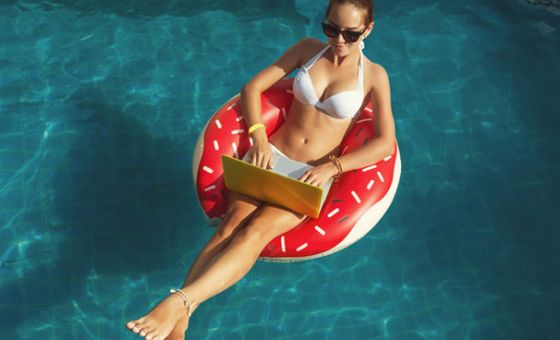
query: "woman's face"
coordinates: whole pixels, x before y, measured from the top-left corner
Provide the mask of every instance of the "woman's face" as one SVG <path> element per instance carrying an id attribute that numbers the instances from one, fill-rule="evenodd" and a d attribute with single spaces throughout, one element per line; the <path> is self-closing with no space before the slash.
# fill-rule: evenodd
<path id="1" fill-rule="evenodd" d="M 334 3 L 331 8 L 327 18 L 328 22 L 341 30 L 348 30 L 360 32 L 365 29 L 365 14 L 363 10 L 361 10 L 352 4 L 347 3 L 341 4 Z M 345 56 L 347 55 L 356 48 L 359 48 L 360 42 L 370 33 L 373 22 L 364 33 L 360 37 L 357 41 L 353 43 L 345 41 L 341 33 L 334 37 L 328 37 L 329 44 L 331 45 L 333 53 L 339 56 Z"/>

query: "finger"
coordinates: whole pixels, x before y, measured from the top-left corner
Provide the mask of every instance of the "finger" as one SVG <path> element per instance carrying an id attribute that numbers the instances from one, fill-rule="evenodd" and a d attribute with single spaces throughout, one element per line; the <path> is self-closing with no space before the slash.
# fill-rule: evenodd
<path id="1" fill-rule="evenodd" d="M 312 170 L 308 170 L 308 174 L 307 181 L 308 183 L 316 179 L 317 177 L 317 176 Z"/>
<path id="2" fill-rule="evenodd" d="M 262 154 L 260 160 L 260 167 L 264 169 L 266 169 L 266 154 Z"/>
<path id="3" fill-rule="evenodd" d="M 260 152 L 258 154 L 257 152 L 256 159 L 256 166 L 261 167 L 263 166 L 261 166 L 261 162 L 262 156 Z"/>
<path id="4" fill-rule="evenodd" d="M 250 162 L 252 165 L 256 165 L 256 156 L 254 152 L 253 152 L 250 157 Z"/>
<path id="5" fill-rule="evenodd" d="M 260 167 L 264 169 L 266 169 L 267 161 L 266 154 L 263 154 L 261 157 L 260 163 Z"/>

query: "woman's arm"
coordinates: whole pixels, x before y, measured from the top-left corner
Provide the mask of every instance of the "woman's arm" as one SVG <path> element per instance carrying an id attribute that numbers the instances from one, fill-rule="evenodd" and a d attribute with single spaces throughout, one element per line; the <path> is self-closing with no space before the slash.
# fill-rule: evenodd
<path id="1" fill-rule="evenodd" d="M 361 168 L 379 161 L 392 154 L 396 137 L 394 120 L 391 107 L 391 100 L 389 79 L 386 70 L 380 65 L 375 64 L 372 66 L 373 84 L 371 91 L 370 98 L 374 111 L 374 128 L 377 128 L 377 137 L 371 140 L 359 148 L 338 158 L 344 172 Z"/>
<path id="2" fill-rule="evenodd" d="M 261 114 L 262 109 L 261 104 L 261 94 L 278 81 L 298 67 L 301 59 L 302 52 L 310 39 L 306 37 L 297 42 L 292 46 L 281 56 L 273 63 L 261 71 L 242 88 L 240 101 L 242 113 L 248 128 L 256 123 L 262 123 Z M 251 135 L 255 142 L 267 141 L 268 137 L 264 129 L 257 129 Z"/>

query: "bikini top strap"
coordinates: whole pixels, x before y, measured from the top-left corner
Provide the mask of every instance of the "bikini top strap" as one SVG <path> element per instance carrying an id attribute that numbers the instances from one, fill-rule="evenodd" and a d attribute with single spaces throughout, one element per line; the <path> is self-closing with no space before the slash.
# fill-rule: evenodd
<path id="1" fill-rule="evenodd" d="M 363 92 L 363 83 L 364 79 L 363 70 L 363 60 L 364 56 L 362 51 L 360 49 L 360 57 L 358 69 L 358 87 L 357 85 L 358 90 Z"/>
<path id="2" fill-rule="evenodd" d="M 314 66 L 313 65 L 322 55 L 330 46 L 328 43 L 327 46 L 324 48 L 304 64 L 305 71 L 306 69 L 307 71 L 310 67 Z"/>

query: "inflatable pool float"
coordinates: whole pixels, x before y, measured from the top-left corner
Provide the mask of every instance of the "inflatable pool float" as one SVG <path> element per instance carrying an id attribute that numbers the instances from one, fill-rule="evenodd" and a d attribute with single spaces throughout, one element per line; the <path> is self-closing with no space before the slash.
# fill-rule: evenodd
<path id="1" fill-rule="evenodd" d="M 395 195 L 401 172 L 401 162 L 397 142 L 395 141 L 393 154 L 378 162 L 355 170 L 344 172 L 339 180 L 332 185 L 318 218 L 308 217 L 298 225 L 270 241 L 260 254 L 259 260 L 278 262 L 290 262 L 307 260 L 332 254 L 349 246 L 367 234 L 378 222 L 388 209 Z M 199 136 L 195 147 L 193 159 L 193 176 L 200 206 L 210 223 L 217 223 L 224 217 L 229 192 L 224 183 L 221 156 L 224 153 L 241 159 L 252 145 L 238 102 L 239 94 L 229 100 L 209 119 Z M 292 87 L 293 77 L 281 80 L 262 94 L 262 119 L 269 137 L 284 121 L 293 98 Z M 359 118 L 341 143 L 341 155 L 350 152 L 375 137 L 373 122 L 374 111 L 370 102 L 361 110 Z"/>

